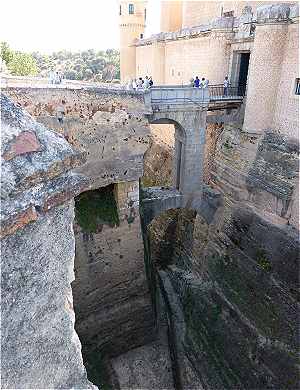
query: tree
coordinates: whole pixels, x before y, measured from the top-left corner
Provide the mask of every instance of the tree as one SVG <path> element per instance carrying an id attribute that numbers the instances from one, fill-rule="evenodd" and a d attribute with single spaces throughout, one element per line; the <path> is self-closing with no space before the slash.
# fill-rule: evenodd
<path id="1" fill-rule="evenodd" d="M 0 47 L 1 45 L 1 57 L 4 62 L 5 60 L 5 62 L 7 66 L 12 59 L 14 54 L 13 49 L 12 51 L 7 43 L 8 42 L 1 42 Z"/>
<path id="2" fill-rule="evenodd" d="M 39 70 L 37 64 L 36 60 L 29 54 L 18 52 L 14 52 L 13 56 L 9 63 L 8 62 L 8 67 L 12 74 L 15 75 L 23 76 L 32 75 L 37 75 Z"/>

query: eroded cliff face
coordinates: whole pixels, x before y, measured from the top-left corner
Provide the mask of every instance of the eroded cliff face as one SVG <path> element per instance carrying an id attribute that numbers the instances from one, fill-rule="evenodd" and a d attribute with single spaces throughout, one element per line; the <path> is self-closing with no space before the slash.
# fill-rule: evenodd
<path id="1" fill-rule="evenodd" d="M 78 388 L 91 389 L 96 388 L 88 381 L 81 354 L 81 344 L 74 328 L 75 319 L 71 286 L 74 276 L 75 239 L 72 226 L 74 218 L 74 205 L 73 198 L 86 188 L 88 183 L 83 176 L 72 173 L 71 169 L 83 163 L 83 156 L 74 150 L 62 137 L 38 123 L 29 115 L 5 96 L 1 96 L 1 249 L 2 253 L 1 276 L 2 297 L 1 302 L 1 345 L 2 349 L 1 370 L 1 387 L 10 389 L 31 388 Z"/>
<path id="2" fill-rule="evenodd" d="M 86 177 L 85 192 L 75 199 L 75 220 L 74 224 L 76 253 L 75 260 L 75 279 L 72 285 L 76 318 L 75 326 L 83 347 L 83 357 L 91 381 L 100 386 L 104 384 L 106 373 L 106 359 L 153 340 L 155 332 L 155 318 L 153 314 L 150 293 L 145 272 L 142 236 L 139 213 L 139 180 L 143 171 L 143 155 L 148 147 L 149 137 L 149 126 L 144 114 L 144 106 L 143 93 L 130 94 L 119 89 L 16 88 L 9 88 L 5 91 L 20 105 L 24 107 L 41 123 L 50 127 L 67 138 L 74 148 L 85 153 L 87 161 L 76 170 Z M 107 203 L 100 191 L 107 189 L 111 200 Z M 60 110 L 64 110 L 62 121 L 58 120 Z"/>
<path id="3" fill-rule="evenodd" d="M 223 203 L 209 222 L 191 209 L 171 210 L 154 220 L 149 227 L 151 261 L 156 269 L 160 287 L 168 304 L 173 334 L 173 345 L 176 350 L 178 380 L 183 388 L 217 389 L 245 388 L 249 389 L 284 388 L 294 389 L 298 387 L 297 354 L 298 343 L 297 324 L 298 299 L 297 292 L 299 261 L 298 211 L 296 197 L 297 192 L 296 183 L 298 175 L 298 146 L 296 141 L 282 135 L 269 132 L 261 136 L 245 134 L 233 125 L 216 129 L 219 133 L 212 136 L 210 146 L 215 152 L 209 154 L 207 182 L 223 194 Z"/>

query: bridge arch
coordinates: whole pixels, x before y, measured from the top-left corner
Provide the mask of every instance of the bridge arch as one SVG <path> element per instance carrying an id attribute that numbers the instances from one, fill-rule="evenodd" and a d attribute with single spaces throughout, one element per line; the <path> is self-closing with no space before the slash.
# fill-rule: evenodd
<path id="1" fill-rule="evenodd" d="M 185 130 L 180 123 L 170 118 L 164 118 L 163 117 L 150 120 L 149 119 L 149 123 L 154 125 L 163 124 L 170 124 L 174 125 L 174 158 L 172 174 L 172 179 L 173 187 L 180 191 L 182 190 L 182 185 L 184 177 L 183 178 L 184 174 L 185 148 L 187 135 Z"/>

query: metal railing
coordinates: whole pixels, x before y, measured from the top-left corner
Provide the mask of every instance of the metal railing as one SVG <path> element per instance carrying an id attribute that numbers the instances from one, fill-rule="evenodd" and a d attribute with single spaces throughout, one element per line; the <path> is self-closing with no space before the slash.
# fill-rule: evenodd
<path id="1" fill-rule="evenodd" d="M 226 89 L 223 84 L 218 84 L 216 85 L 209 85 L 208 88 L 209 88 L 210 100 L 230 100 L 241 99 L 245 96 L 246 92 L 246 85 L 238 84 L 230 84 Z"/>
<path id="2" fill-rule="evenodd" d="M 151 96 L 151 104 L 177 105 L 196 104 L 203 104 L 209 102 L 209 92 L 207 88 L 202 89 L 198 88 L 194 88 L 187 86 L 158 86 L 150 88 Z"/>
<path id="3" fill-rule="evenodd" d="M 210 101 L 223 101 L 242 100 L 245 95 L 246 89 L 246 85 L 229 85 L 226 89 L 223 84 L 219 84 L 215 85 L 209 85 L 204 88 L 197 88 L 187 85 L 161 85 L 150 88 L 151 100 L 151 105 L 160 104 L 172 105 L 195 104 L 202 104 L 207 103 Z"/>

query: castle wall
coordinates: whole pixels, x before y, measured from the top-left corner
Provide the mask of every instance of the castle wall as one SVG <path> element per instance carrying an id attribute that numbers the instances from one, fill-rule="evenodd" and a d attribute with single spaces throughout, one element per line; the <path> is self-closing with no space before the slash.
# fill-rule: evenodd
<path id="1" fill-rule="evenodd" d="M 160 31 L 162 32 L 167 32 L 180 30 L 182 27 L 182 1 L 162 1 L 161 4 L 161 8 Z"/>
<path id="2" fill-rule="evenodd" d="M 287 29 L 287 24 L 264 24 L 257 26 L 255 35 L 254 46 L 251 58 L 251 65 L 249 69 L 247 97 L 247 101 L 244 124 L 244 130 L 251 132 L 261 132 L 272 128 L 277 94 L 281 72 L 284 48 L 286 43 Z"/>
<path id="3" fill-rule="evenodd" d="M 144 33 L 145 27 L 145 13 L 146 1 L 136 1 L 120 1 L 119 6 L 121 11 L 121 15 L 119 15 L 120 45 L 120 65 L 121 81 L 125 83 L 136 77 L 136 53 L 135 46 L 133 46 L 134 40 L 138 38 Z M 134 8 L 134 13 L 129 15 L 129 4 L 133 4 Z"/>
<path id="4" fill-rule="evenodd" d="M 145 77 L 146 75 L 151 76 L 155 84 L 156 85 L 160 84 L 164 84 L 165 76 L 165 43 L 155 42 L 151 45 L 141 46 L 136 47 L 137 64 L 136 71 L 137 77 Z"/>
<path id="5" fill-rule="evenodd" d="M 298 76 L 299 78 L 299 67 L 298 63 L 299 59 L 299 24 L 289 24 L 287 31 L 287 35 L 282 56 L 283 58 L 280 77 L 278 85 L 276 102 L 275 103 L 275 111 L 273 121 L 273 129 L 280 132 L 297 138 L 299 134 L 299 96 L 295 95 L 295 81 Z"/>
<path id="6" fill-rule="evenodd" d="M 165 84 L 188 84 L 189 80 L 197 75 L 209 79 L 211 83 L 219 83 L 223 82 L 224 78 L 228 71 L 230 51 L 229 40 L 232 33 L 221 33 L 213 32 L 207 36 L 191 39 L 167 42 L 166 47 Z"/>
<path id="7" fill-rule="evenodd" d="M 187 1 L 183 1 L 183 17 L 182 26 L 183 28 L 197 26 L 203 24 L 208 24 L 211 20 L 216 18 L 221 17 L 222 12 L 227 12 L 234 11 L 234 16 L 240 16 L 245 6 L 251 6 L 253 14 L 259 6 L 275 3 L 271 1 L 191 1 Z"/>

